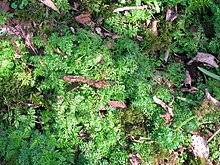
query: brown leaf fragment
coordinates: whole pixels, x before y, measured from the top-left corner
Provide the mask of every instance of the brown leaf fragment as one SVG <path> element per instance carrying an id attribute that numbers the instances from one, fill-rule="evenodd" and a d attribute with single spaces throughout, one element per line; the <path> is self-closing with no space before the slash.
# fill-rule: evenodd
<path id="1" fill-rule="evenodd" d="M 8 12 L 10 9 L 10 3 L 4 0 L 2 1 L 0 1 L 0 10 L 5 11 L 3 12 Z"/>
<path id="2" fill-rule="evenodd" d="M 170 22 L 174 21 L 177 17 L 178 16 L 177 11 L 177 7 L 174 9 L 173 9 L 169 7 L 167 8 L 166 17 L 166 21 L 170 21 Z"/>
<path id="3" fill-rule="evenodd" d="M 35 104 L 29 103 L 26 105 L 29 107 L 31 107 L 35 109 L 40 107 L 40 106 Z"/>
<path id="4" fill-rule="evenodd" d="M 198 92 L 198 88 L 191 86 L 191 88 L 182 88 L 181 92 L 182 91 L 184 93 L 191 93 L 192 94 L 196 92 L 197 90 Z"/>
<path id="5" fill-rule="evenodd" d="M 206 100 L 210 103 L 212 103 L 217 106 L 218 109 L 220 109 L 220 101 L 219 101 L 212 97 L 208 91 L 208 89 L 205 89 Z"/>
<path id="6" fill-rule="evenodd" d="M 95 24 L 91 19 L 91 15 L 88 13 L 84 14 L 81 14 L 75 17 L 75 18 L 77 22 L 87 26 L 91 26 Z"/>
<path id="7" fill-rule="evenodd" d="M 163 60 L 165 64 L 167 64 L 170 53 L 170 49 L 168 48 L 165 53 L 165 55 L 164 60 Z"/>
<path id="8" fill-rule="evenodd" d="M 81 130 L 78 135 L 77 137 L 85 141 L 89 141 L 90 140 L 90 136 L 86 131 L 82 130 Z"/>
<path id="9" fill-rule="evenodd" d="M 173 119 L 172 118 L 169 112 L 164 113 L 166 114 L 160 115 L 160 117 L 165 119 L 166 123 L 166 124 L 171 123 L 169 122 Z"/>
<path id="10" fill-rule="evenodd" d="M 64 76 L 60 78 L 63 80 L 71 83 L 76 82 L 80 82 L 85 83 L 93 87 L 98 88 L 106 88 L 107 86 L 106 87 L 107 82 L 104 80 L 93 80 L 86 78 L 82 76 Z"/>
<path id="11" fill-rule="evenodd" d="M 151 26 L 151 28 L 152 32 L 156 35 L 158 35 L 157 25 L 158 21 L 157 20 L 153 20 Z"/>
<path id="12" fill-rule="evenodd" d="M 73 2 L 73 9 L 76 10 L 80 7 L 80 4 L 76 2 Z"/>
<path id="13" fill-rule="evenodd" d="M 39 0 L 40 2 L 44 4 L 48 7 L 57 12 L 60 14 L 60 11 L 59 10 L 53 2 L 54 1 L 48 0 Z"/>
<path id="14" fill-rule="evenodd" d="M 188 70 L 186 70 L 185 78 L 184 82 L 184 86 L 188 88 L 189 90 L 191 87 L 191 82 L 192 80 L 190 74 Z"/>
<path id="15" fill-rule="evenodd" d="M 127 108 L 126 104 L 123 103 L 118 101 L 109 101 L 108 104 L 109 105 L 116 108 L 122 109 L 126 109 Z"/>
<path id="16" fill-rule="evenodd" d="M 193 135 L 192 138 L 191 144 L 191 148 L 195 157 L 203 157 L 207 159 L 209 156 L 209 149 L 207 140 L 202 137 L 198 135 Z"/>
<path id="17" fill-rule="evenodd" d="M 28 33 L 28 35 L 27 33 L 25 37 L 24 35 L 25 43 L 25 45 L 33 51 L 33 53 L 37 55 L 38 54 L 37 51 L 33 46 L 31 40 L 33 37 L 33 33 Z"/>
<path id="18" fill-rule="evenodd" d="M 106 107 L 100 107 L 99 111 L 99 115 L 103 118 L 107 117 L 106 116 L 107 111 Z"/>
<path id="19" fill-rule="evenodd" d="M 96 27 L 95 29 L 96 33 L 102 37 L 103 39 L 105 37 L 103 33 L 101 28 L 100 27 Z"/>
<path id="20" fill-rule="evenodd" d="M 138 41 L 142 41 L 143 40 L 143 36 L 137 35 L 135 37 Z"/>
<path id="21" fill-rule="evenodd" d="M 142 159 L 139 153 L 135 153 L 133 154 L 129 154 L 129 159 L 130 165 L 141 165 L 142 161 Z"/>
<path id="22" fill-rule="evenodd" d="M 204 63 L 212 67 L 213 67 L 217 68 L 218 66 L 217 61 L 216 63 L 217 59 L 212 55 L 207 53 L 198 52 L 196 56 L 186 64 L 189 65 L 190 65 L 194 62 L 199 62 Z"/>
<path id="23" fill-rule="evenodd" d="M 154 102 L 160 105 L 161 105 L 161 107 L 169 113 L 170 113 L 171 117 L 174 117 L 173 111 L 172 108 L 171 108 L 167 105 L 161 100 L 155 96 L 153 98 Z"/>

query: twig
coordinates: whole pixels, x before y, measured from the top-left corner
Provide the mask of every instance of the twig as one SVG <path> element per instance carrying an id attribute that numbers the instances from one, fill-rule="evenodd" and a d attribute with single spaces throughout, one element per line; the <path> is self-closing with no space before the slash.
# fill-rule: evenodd
<path id="1" fill-rule="evenodd" d="M 147 5 L 142 5 L 144 6 L 128 6 L 120 8 L 113 9 L 115 10 L 112 12 L 118 12 L 130 10 L 135 10 L 146 9 L 153 8 Z"/>
<path id="2" fill-rule="evenodd" d="M 220 131 L 220 129 L 216 131 L 208 140 L 209 143 Z"/>

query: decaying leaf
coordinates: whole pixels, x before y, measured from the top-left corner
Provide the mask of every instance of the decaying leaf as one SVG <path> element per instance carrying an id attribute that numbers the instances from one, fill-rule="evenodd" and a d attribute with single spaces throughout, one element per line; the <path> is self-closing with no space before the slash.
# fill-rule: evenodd
<path id="1" fill-rule="evenodd" d="M 105 28 L 101 26 L 98 26 L 90 31 L 93 33 L 95 33 L 102 37 L 102 38 L 111 37 L 113 40 L 120 37 L 120 36 L 117 35 L 111 32 Z"/>
<path id="2" fill-rule="evenodd" d="M 136 154 L 129 154 L 129 157 L 130 165 L 141 165 L 142 161 L 142 159 L 139 153 L 134 153 Z"/>
<path id="3" fill-rule="evenodd" d="M 210 103 L 212 103 L 217 106 L 218 109 L 220 109 L 220 101 L 219 101 L 212 97 L 208 91 L 208 89 L 205 89 L 206 100 Z"/>
<path id="4" fill-rule="evenodd" d="M 38 0 L 41 2 L 53 10 L 54 10 L 59 13 L 61 12 L 59 10 L 53 2 L 54 1 L 48 0 Z"/>
<path id="5" fill-rule="evenodd" d="M 189 90 L 191 87 L 191 82 L 192 80 L 190 74 L 188 70 L 186 70 L 185 78 L 184 82 L 184 86 L 188 88 Z"/>
<path id="6" fill-rule="evenodd" d="M 170 53 L 170 49 L 168 48 L 165 53 L 165 55 L 164 60 L 163 60 L 165 64 L 167 64 Z"/>
<path id="7" fill-rule="evenodd" d="M 122 109 L 126 109 L 127 108 L 126 104 L 123 103 L 118 101 L 110 101 L 109 100 L 108 105 L 112 106 L 116 108 Z"/>
<path id="8" fill-rule="evenodd" d="M 182 90 L 181 91 L 185 93 L 191 93 L 192 94 L 196 92 L 197 90 L 198 92 L 198 88 L 192 86 L 189 88 L 182 88 Z"/>
<path id="9" fill-rule="evenodd" d="M 90 26 L 95 24 L 91 19 L 91 15 L 88 13 L 84 14 L 81 14 L 75 17 L 75 18 L 77 22 L 87 26 Z"/>
<path id="10" fill-rule="evenodd" d="M 177 7 L 174 9 L 173 9 L 169 7 L 167 8 L 166 17 L 166 21 L 170 21 L 170 22 L 174 21 L 177 17 L 178 16 L 177 11 Z"/>
<path id="11" fill-rule="evenodd" d="M 80 4 L 76 2 L 73 2 L 73 9 L 77 11 L 78 11 L 78 9 L 80 6 Z"/>
<path id="12" fill-rule="evenodd" d="M 2 1 L 0 1 L 0 10 L 5 11 L 3 12 L 8 12 L 10 9 L 10 3 L 4 0 Z"/>
<path id="13" fill-rule="evenodd" d="M 105 37 L 103 33 L 102 34 L 102 29 L 100 27 L 96 27 L 95 29 L 96 33 L 102 37 L 103 39 Z"/>
<path id="14" fill-rule="evenodd" d="M 90 140 L 90 136 L 86 131 L 82 130 L 81 130 L 78 135 L 78 139 L 79 138 L 85 141 L 89 141 Z"/>
<path id="15" fill-rule="evenodd" d="M 169 113 L 171 117 L 174 117 L 173 111 L 172 108 L 171 108 L 167 105 L 161 100 L 155 96 L 153 98 L 154 102 L 160 105 L 161 105 L 161 107 Z"/>
<path id="16" fill-rule="evenodd" d="M 99 115 L 103 118 L 104 118 L 106 117 L 106 113 L 107 111 L 106 107 L 102 106 L 103 107 L 100 107 L 99 111 Z"/>
<path id="17" fill-rule="evenodd" d="M 207 53 L 198 52 L 196 56 L 186 64 L 189 65 L 190 65 L 194 62 L 199 62 L 204 63 L 212 67 L 213 67 L 217 68 L 218 66 L 217 61 L 216 63 L 217 59 L 212 55 Z"/>
<path id="18" fill-rule="evenodd" d="M 169 112 L 164 113 L 166 114 L 160 115 L 160 117 L 165 119 L 166 123 L 166 124 L 171 123 L 169 122 L 173 119 L 172 118 Z"/>
<path id="19" fill-rule="evenodd" d="M 158 21 L 157 20 L 153 20 L 151 26 L 151 28 L 152 32 L 156 35 L 158 35 L 157 25 Z"/>
<path id="20" fill-rule="evenodd" d="M 209 149 L 207 140 L 202 137 L 198 135 L 193 135 L 192 138 L 191 144 L 191 148 L 195 157 L 201 157 L 201 158 L 203 157 L 207 159 L 209 156 Z"/>
<path id="21" fill-rule="evenodd" d="M 82 76 L 64 76 L 60 78 L 63 80 L 71 83 L 76 82 L 80 82 L 85 83 L 93 87 L 98 88 L 106 88 L 107 86 L 107 82 L 104 80 L 93 80 L 86 78 Z"/>

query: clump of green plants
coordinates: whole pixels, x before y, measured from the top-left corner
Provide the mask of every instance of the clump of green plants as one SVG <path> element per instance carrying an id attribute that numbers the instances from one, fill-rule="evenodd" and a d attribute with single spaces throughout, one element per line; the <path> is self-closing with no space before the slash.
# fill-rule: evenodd
<path id="1" fill-rule="evenodd" d="M 129 164 L 129 154 L 139 153 L 143 163 L 155 164 L 196 162 L 194 156 L 190 153 L 191 133 L 198 132 L 207 138 L 210 151 L 209 161 L 219 162 L 219 148 L 215 147 L 218 142 L 219 112 L 215 106 L 209 106 L 204 100 L 205 96 L 204 92 L 205 88 L 209 88 L 210 92 L 219 100 L 218 81 L 210 78 L 205 81 L 198 80 L 196 84 L 199 90 L 193 94 L 181 92 L 185 73 L 184 64 L 178 63 L 174 60 L 173 54 L 180 56 L 188 54 L 192 57 L 199 51 L 210 52 L 216 55 L 218 48 L 217 38 L 218 34 L 218 22 L 214 20 L 209 20 L 215 27 L 214 37 L 208 37 L 205 33 L 202 23 L 207 21 L 208 16 L 201 20 L 191 13 L 206 13 L 203 8 L 209 8 L 215 18 L 218 18 L 218 7 L 217 2 L 201 1 L 170 1 L 164 0 L 160 2 L 154 1 L 123 1 L 112 3 L 104 1 L 89 0 L 82 3 L 77 14 L 84 13 L 91 13 L 91 17 L 94 21 L 103 16 L 104 20 L 103 26 L 110 32 L 118 34 L 119 38 L 102 37 L 94 32 L 95 25 L 87 27 L 73 21 L 69 13 L 73 12 L 69 1 L 53 1 L 62 14 L 51 10 L 39 2 L 22 0 L 20 5 L 17 1 L 10 1 L 13 8 L 18 9 L 12 13 L 22 21 L 26 21 L 36 26 L 28 32 L 34 32 L 34 37 L 30 40 L 37 53 L 35 54 L 28 49 L 23 38 L 12 35 L 0 36 L 0 88 L 5 90 L 0 90 L 0 118 L 1 124 L 0 135 L 0 164 L 120 164 Z M 181 3 L 179 16 L 172 22 L 165 22 L 164 18 L 168 5 L 175 6 Z M 104 16 L 108 6 L 113 9 L 126 6 L 150 5 L 149 10 L 132 10 L 114 13 L 110 11 Z M 158 35 L 154 34 L 150 26 L 146 26 L 145 21 L 154 19 L 158 20 Z M 166 109 L 154 102 L 154 95 L 160 99 L 173 110 L 173 116 L 169 116 Z M 158 58 L 165 49 L 170 49 L 169 61 L 164 65 Z M 63 76 L 84 77 L 83 81 L 66 82 Z M 109 103 L 109 101 L 116 101 L 126 106 L 122 109 Z M 106 82 L 104 87 L 97 87 L 92 82 Z M 190 30 L 192 24 L 198 26 L 198 31 L 194 32 Z M 74 34 L 69 25 L 75 28 L 81 27 Z M 141 41 L 133 40 L 138 35 L 143 37 Z M 197 2 L 202 2 L 198 8 L 192 8 Z M 213 69 L 214 73 L 219 74 L 219 69 Z"/>

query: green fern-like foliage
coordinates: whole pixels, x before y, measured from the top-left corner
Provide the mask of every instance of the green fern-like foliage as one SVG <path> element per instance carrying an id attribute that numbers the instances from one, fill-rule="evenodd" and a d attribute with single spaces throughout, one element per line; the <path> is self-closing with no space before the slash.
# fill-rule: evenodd
<path id="1" fill-rule="evenodd" d="M 189 3 L 189 9 L 188 7 L 189 12 L 193 12 L 191 13 L 198 12 L 200 13 L 205 10 L 205 8 L 206 8 L 211 4 L 212 0 L 190 0 Z"/>

